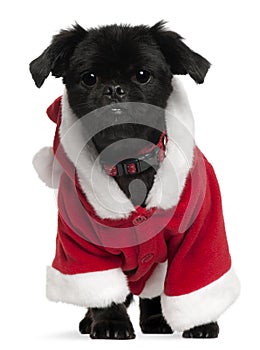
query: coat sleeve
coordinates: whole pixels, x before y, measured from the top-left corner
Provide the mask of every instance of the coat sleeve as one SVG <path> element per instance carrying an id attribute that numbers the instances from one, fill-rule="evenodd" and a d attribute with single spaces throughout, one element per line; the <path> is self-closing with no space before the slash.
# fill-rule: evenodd
<path id="1" fill-rule="evenodd" d="M 200 204 L 200 209 L 196 214 L 196 218 L 192 220 L 193 222 L 186 231 L 172 236 L 169 241 L 169 254 L 168 268 L 165 283 L 164 292 L 161 298 L 163 313 L 167 321 L 174 330 L 179 331 L 187 330 L 196 326 L 216 321 L 221 314 L 234 302 L 239 293 L 239 283 L 235 273 L 232 267 L 225 230 L 220 193 L 218 183 L 212 166 L 205 160 L 206 175 L 205 188 L 203 195 L 203 199 Z"/>
<path id="2" fill-rule="evenodd" d="M 76 234 L 68 233 L 70 228 L 66 226 L 59 217 L 59 229 L 56 241 L 56 254 L 52 266 L 47 267 L 47 296 L 49 300 L 58 301 L 85 307 L 107 307 L 114 303 L 123 303 L 130 292 L 129 291 L 127 280 L 120 267 L 121 263 L 118 256 L 107 253 L 101 248 L 96 247 Z"/>
<path id="3" fill-rule="evenodd" d="M 68 178 L 63 174 L 60 187 L 64 185 L 63 191 L 59 192 L 58 202 L 59 204 L 58 229 L 56 241 L 56 253 L 52 265 L 47 268 L 47 295 L 48 299 L 58 302 L 59 301 L 86 307 L 105 307 L 109 306 L 113 303 L 123 303 L 130 292 L 129 291 L 127 279 L 121 269 L 121 257 L 118 251 L 112 252 L 107 250 L 101 245 L 93 244 L 93 238 L 97 240 L 94 223 L 85 213 L 80 214 L 81 206 L 76 201 L 76 197 L 73 190 L 66 181 Z"/>

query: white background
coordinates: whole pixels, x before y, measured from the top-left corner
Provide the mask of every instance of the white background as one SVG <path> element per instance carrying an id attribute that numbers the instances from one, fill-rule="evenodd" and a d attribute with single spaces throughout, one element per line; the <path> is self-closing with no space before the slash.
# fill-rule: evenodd
<path id="1" fill-rule="evenodd" d="M 5 343 L 4 349 L 23 348 L 33 346 L 38 349 L 78 349 L 95 348 L 104 345 L 103 341 L 92 341 L 86 336 L 81 336 L 77 331 L 78 323 L 85 311 L 77 307 L 48 302 L 45 298 L 45 267 L 52 262 L 55 246 L 56 224 L 56 209 L 53 192 L 45 187 L 38 179 L 32 168 L 31 159 L 36 151 L 43 146 L 51 145 L 54 133 L 54 127 L 45 114 L 45 108 L 63 91 L 62 82 L 50 77 L 39 91 L 35 87 L 28 70 L 28 63 L 40 54 L 49 43 L 52 35 L 76 21 L 86 27 L 112 23 L 153 24 L 162 19 L 168 20 L 168 26 L 182 35 L 190 47 L 207 58 L 213 64 L 204 85 L 198 86 L 189 78 L 184 79 L 196 120 L 196 139 L 199 146 L 215 168 L 222 192 L 226 225 L 233 262 L 242 284 L 242 292 L 238 301 L 220 319 L 221 334 L 218 340 L 183 340 L 178 336 L 145 336 L 139 333 L 137 303 L 131 307 L 131 317 L 136 329 L 137 340 L 125 342 L 105 341 L 108 348 L 147 346 L 163 346 L 175 349 L 234 348 L 238 346 L 259 347 L 259 280 L 260 233 L 258 220 L 260 215 L 259 166 L 259 135 L 260 131 L 259 94 L 259 64 L 260 60 L 259 43 L 259 13 L 257 1 L 201 1 L 173 1 L 97 1 L 50 0 L 40 1 L 16 1 L 2 2 L 0 11 L 1 39 L 1 73 L 0 77 L 1 95 L 1 126 L 0 130 L 1 154 L 1 304 L 0 310 L 1 324 L 0 342 Z"/>

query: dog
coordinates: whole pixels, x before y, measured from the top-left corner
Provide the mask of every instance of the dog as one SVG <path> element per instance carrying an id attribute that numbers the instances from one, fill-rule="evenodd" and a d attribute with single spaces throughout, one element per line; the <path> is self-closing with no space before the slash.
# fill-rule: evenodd
<path id="1" fill-rule="evenodd" d="M 42 149 L 34 158 L 33 162 L 42 180 L 51 186 L 57 177 L 55 186 L 59 186 L 58 204 L 59 210 L 56 255 L 52 265 L 47 271 L 47 295 L 50 300 L 70 303 L 86 307 L 88 311 L 79 326 L 80 332 L 94 339 L 135 339 L 135 333 L 127 311 L 135 293 L 140 298 L 140 326 L 143 333 L 169 334 L 179 330 L 185 338 L 213 338 L 219 335 L 218 317 L 235 301 L 239 293 L 239 283 L 232 266 L 225 233 L 220 194 L 213 168 L 194 143 L 192 117 L 187 97 L 177 75 L 188 75 L 198 84 L 202 84 L 210 67 L 208 60 L 190 49 L 179 34 L 166 29 L 166 23 L 161 21 L 152 26 L 108 25 L 86 30 L 78 24 L 55 35 L 51 43 L 41 55 L 30 63 L 30 71 L 36 85 L 39 89 L 50 74 L 63 80 L 65 91 L 47 110 L 48 117 L 58 125 L 53 147 Z"/>

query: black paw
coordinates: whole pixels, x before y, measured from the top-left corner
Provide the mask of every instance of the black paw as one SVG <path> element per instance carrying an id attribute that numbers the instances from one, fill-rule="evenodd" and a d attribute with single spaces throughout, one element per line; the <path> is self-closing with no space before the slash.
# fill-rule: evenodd
<path id="1" fill-rule="evenodd" d="M 81 334 L 90 334 L 92 322 L 91 314 L 90 310 L 89 310 L 79 324 L 79 330 Z"/>
<path id="2" fill-rule="evenodd" d="M 130 321 L 126 322 L 125 321 L 123 322 L 119 320 L 102 320 L 92 324 L 92 325 L 90 333 L 90 337 L 93 339 L 116 339 L 120 340 L 125 339 L 134 339 L 135 335 L 133 327 Z"/>
<path id="3" fill-rule="evenodd" d="M 186 331 L 184 331 L 182 336 L 185 338 L 217 338 L 219 333 L 219 327 L 217 323 L 216 322 L 212 322 L 204 325 L 198 326 Z"/>
<path id="4" fill-rule="evenodd" d="M 153 315 L 149 317 L 140 323 L 140 325 L 141 329 L 144 334 L 172 334 L 173 332 L 169 325 L 167 323 L 164 318 L 161 314 L 156 314 L 158 315 Z"/>

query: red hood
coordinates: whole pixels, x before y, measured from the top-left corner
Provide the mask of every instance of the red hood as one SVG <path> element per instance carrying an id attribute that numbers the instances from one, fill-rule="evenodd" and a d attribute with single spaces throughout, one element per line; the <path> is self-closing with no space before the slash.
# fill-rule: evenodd
<path id="1" fill-rule="evenodd" d="M 59 124 L 60 124 L 61 116 L 61 104 L 62 96 L 60 96 L 48 107 L 46 112 L 48 116 L 54 123 Z"/>

